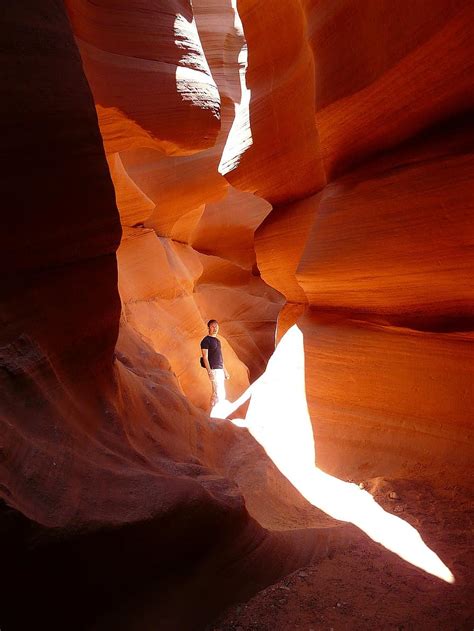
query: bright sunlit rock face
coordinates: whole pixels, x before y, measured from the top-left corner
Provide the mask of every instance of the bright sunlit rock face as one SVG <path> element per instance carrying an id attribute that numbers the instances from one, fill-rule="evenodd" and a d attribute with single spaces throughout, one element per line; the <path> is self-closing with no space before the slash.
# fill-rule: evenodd
<path id="1" fill-rule="evenodd" d="M 240 101 L 235 104 L 235 117 L 223 150 L 218 170 L 224 176 L 235 169 L 238 165 L 242 156 L 249 148 L 253 143 L 249 109 L 251 93 L 246 84 L 246 74 L 248 66 L 248 48 L 243 36 L 242 24 L 238 14 L 236 4 L 237 0 L 232 0 L 232 6 L 235 12 L 235 16 L 234 27 L 237 32 L 242 34 L 242 47 L 238 55 L 239 76 L 240 86 Z"/>
<path id="2" fill-rule="evenodd" d="M 210 68 L 202 50 L 194 18 L 189 20 L 181 14 L 177 14 L 174 25 L 175 44 L 181 52 L 180 62 L 176 67 L 176 90 L 182 97 L 184 101 L 189 101 L 200 109 L 210 109 L 218 119 L 220 115 L 220 99 L 217 87 L 213 81 Z M 195 45 L 190 47 L 190 42 Z"/>

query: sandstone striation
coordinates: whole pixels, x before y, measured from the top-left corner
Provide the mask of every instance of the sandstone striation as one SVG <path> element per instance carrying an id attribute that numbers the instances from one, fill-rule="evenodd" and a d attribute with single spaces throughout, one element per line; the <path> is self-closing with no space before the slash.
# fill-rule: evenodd
<path id="1" fill-rule="evenodd" d="M 218 172 L 218 165 L 241 93 L 239 54 L 245 42 L 232 2 L 219 7 L 195 3 L 196 21 L 189 3 L 178 2 L 141 12 L 141 3 L 93 3 L 71 1 L 67 5 L 86 74 L 93 93 L 124 232 L 118 255 L 120 292 L 125 320 L 158 352 L 167 356 L 184 392 L 197 405 L 207 410 L 210 396 L 208 378 L 198 364 L 200 339 L 206 334 L 206 321 L 217 317 L 223 324 L 221 331 L 228 340 L 228 363 L 233 375 L 228 394 L 236 398 L 249 384 L 248 375 L 259 377 L 272 350 L 271 331 L 282 300 L 254 275 L 255 255 L 253 245 L 253 232 L 272 208 L 266 201 L 234 190 Z M 222 275 L 210 285 L 206 267 L 215 267 L 214 256 L 219 257 L 224 268 L 240 279 L 223 301 L 221 288 L 226 279 Z M 203 46 L 214 71 L 219 93 L 203 52 Z M 182 77 L 188 83 L 183 91 Z"/>
<path id="2" fill-rule="evenodd" d="M 249 108 L 255 142 L 225 176 L 244 190 L 256 190 L 269 201 L 275 201 L 273 191 L 260 188 L 264 167 L 251 162 L 254 155 L 270 157 L 272 134 L 260 137 L 265 122 L 280 111 L 292 124 L 315 128 L 319 143 L 314 143 L 327 183 L 321 180 L 321 170 L 313 169 L 304 194 L 293 190 L 294 178 L 280 178 L 280 201 L 257 231 L 256 242 L 257 261 L 264 280 L 284 294 L 287 301 L 279 317 L 278 339 L 296 322 L 304 333 L 308 398 L 315 437 L 317 463 L 327 471 L 348 477 L 372 473 L 400 474 L 411 467 L 429 474 L 455 465 L 468 466 L 473 372 L 464 368 L 472 363 L 473 296 L 471 279 L 474 266 L 472 254 L 472 126 L 465 112 L 473 107 L 472 56 L 468 25 L 473 8 L 467 3 L 436 3 L 428 19 L 423 9 L 406 11 L 401 6 L 302 2 L 287 9 L 284 2 L 271 14 L 255 19 L 255 2 L 240 0 L 239 7 L 248 44 L 272 31 L 279 11 L 293 19 L 282 32 L 289 37 L 298 19 L 304 22 L 304 37 L 298 40 L 302 50 L 312 49 L 313 80 L 300 81 L 294 91 L 300 103 L 304 91 L 312 90 L 313 105 L 294 112 L 282 104 L 280 93 L 288 73 L 282 72 L 278 83 L 269 82 L 258 54 L 250 51 L 247 83 L 251 93 Z M 285 174 L 298 166 L 305 173 L 305 160 L 283 152 Z M 284 69 L 293 50 L 282 35 L 284 43 L 274 54 Z M 433 391 L 441 364 L 446 368 L 442 386 Z M 352 345 L 357 346 L 357 353 L 349 360 Z M 302 53 L 296 58 L 304 66 Z"/>
<path id="3" fill-rule="evenodd" d="M 219 130 L 219 95 L 201 46 L 189 0 L 168 0 L 163 3 L 143 3 L 137 0 L 130 2 L 90 2 L 86 0 L 67 0 L 66 5 L 82 58 L 85 71 L 97 105 L 101 130 L 108 153 L 144 146 L 151 147 L 169 154 L 187 154 L 211 146 Z"/>
<path id="4" fill-rule="evenodd" d="M 4 43 L 17 76 L 3 93 L 12 131 L 4 138 L 10 155 L 2 163 L 7 205 L 16 207 L 20 225 L 10 222 L 3 234 L 2 254 L 8 274 L 2 275 L 2 332 L 0 355 L 2 447 L 1 480 L 2 563 L 9 582 L 2 593 L 2 626 L 19 630 L 33 625 L 61 629 L 67 628 L 137 626 L 144 620 L 167 629 L 202 625 L 225 603 L 246 595 L 325 551 L 327 536 L 312 532 L 270 534 L 249 516 L 236 484 L 221 476 L 233 467 L 227 447 L 235 434 L 216 424 L 184 397 L 168 360 L 137 331 L 150 326 L 147 314 L 138 314 L 140 326 L 131 327 L 128 305 L 143 309 L 159 288 L 162 303 L 182 298 L 196 312 L 192 289 L 205 270 L 209 279 L 222 283 L 220 268 L 226 264 L 235 276 L 234 289 L 254 278 L 250 269 L 196 251 L 144 227 L 132 228 L 153 212 L 154 202 L 129 178 L 118 151 L 108 153 L 109 172 L 90 93 L 63 5 L 51 0 L 40 8 L 29 3 L 10 10 Z M 225 354 L 236 359 L 235 373 L 248 371 L 228 346 Z M 120 297 L 117 289 L 117 250 L 121 236 L 120 216 L 125 233 L 118 254 Z M 167 341 L 171 351 L 174 320 L 170 320 Z M 255 276 L 256 299 L 261 301 L 261 281 Z M 186 599 L 187 608 L 177 605 L 178 593 Z M 36 148 L 37 167 L 32 169 L 32 147 Z M 230 564 L 234 567 L 232 578 L 224 571 Z M 133 246 L 139 241 L 143 259 Z M 124 310 L 119 329 L 121 296 Z"/>
<path id="5" fill-rule="evenodd" d="M 1 165 L 5 226 L 1 236 L 0 427 L 0 551 L 5 578 L 0 611 L 1 628 L 98 629 L 203 629 L 225 606 L 245 599 L 297 569 L 323 558 L 331 548 L 351 554 L 373 544 L 334 519 L 352 522 L 380 542 L 376 519 L 362 529 L 365 509 L 386 513 L 436 563 L 435 577 L 454 577 L 408 520 L 384 512 L 374 497 L 389 490 L 387 479 L 469 486 L 472 457 L 473 329 L 473 87 L 472 5 L 461 0 L 417 4 L 315 0 L 257 2 L 253 0 L 132 0 L 45 0 L 41 5 L 29 0 L 9 7 L 1 34 L 5 65 L 1 106 L 6 124 Z M 229 372 L 228 399 L 235 400 L 253 383 L 247 417 L 231 422 L 207 415 L 210 383 L 199 363 L 199 343 L 210 317 L 220 320 L 224 354 Z M 337 502 L 340 490 L 363 501 L 356 518 Z M 327 585 L 344 580 L 345 563 L 326 569 Z M 462 584 L 466 564 L 445 548 Z M 410 562 L 391 542 L 385 547 Z M 342 480 L 371 480 L 359 487 Z"/>
<path id="6" fill-rule="evenodd" d="M 472 78 L 474 50 L 469 25 L 472 18 L 472 4 L 463 0 L 453 3 L 440 0 L 431 4 L 428 12 L 423 4 L 408 7 L 403 3 L 359 3 L 349 0 L 335 6 L 328 2 L 320 3 L 310 0 L 303 2 L 308 22 L 308 39 L 314 54 L 316 92 L 315 115 L 324 169 L 329 181 L 375 153 L 390 149 L 436 123 L 453 117 L 472 108 L 474 104 Z"/>
<path id="7" fill-rule="evenodd" d="M 314 62 L 312 52 L 305 34 L 306 20 L 300 2 L 273 1 L 266 5 L 264 13 L 259 10 L 259 3 L 255 0 L 238 0 L 238 9 L 243 25 L 249 52 L 246 76 L 247 101 L 234 122 L 235 128 L 229 137 L 229 143 L 223 155 L 221 171 L 234 187 L 256 194 L 274 204 L 279 204 L 306 196 L 322 187 L 325 182 L 325 175 L 322 167 L 318 136 L 314 119 Z"/>

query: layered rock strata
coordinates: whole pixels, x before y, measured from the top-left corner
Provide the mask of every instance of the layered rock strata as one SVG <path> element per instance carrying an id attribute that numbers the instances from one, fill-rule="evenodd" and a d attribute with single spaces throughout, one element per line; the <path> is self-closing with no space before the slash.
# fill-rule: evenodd
<path id="1" fill-rule="evenodd" d="M 303 126 L 318 137 L 311 147 L 321 166 L 308 173 L 305 159 L 282 153 L 286 172 L 298 167 L 307 174 L 304 190 L 295 192 L 293 178 L 279 178 L 278 204 L 256 234 L 257 261 L 264 280 L 284 294 L 287 302 L 279 317 L 279 337 L 295 322 L 304 332 L 308 398 L 316 444 L 318 467 L 341 476 L 447 472 L 457 465 L 464 468 L 470 460 L 474 299 L 471 280 L 474 267 L 472 252 L 472 127 L 468 113 L 474 104 L 473 57 L 469 28 L 473 7 L 468 3 L 436 2 L 428 20 L 424 10 L 405 11 L 401 6 L 362 6 L 350 1 L 333 6 L 328 3 L 274 3 L 271 15 L 258 13 L 254 0 L 240 0 L 239 8 L 250 52 L 246 86 L 250 91 L 249 116 L 254 144 L 242 154 L 239 144 L 228 148 L 230 171 L 225 176 L 244 190 L 257 192 L 271 202 L 276 194 L 267 187 L 275 134 L 284 133 L 297 139 Z M 272 48 L 268 33 L 284 22 L 289 42 L 274 50 L 273 67 L 281 68 L 277 82 L 269 80 L 262 57 L 262 39 Z M 312 107 L 287 108 L 285 90 L 292 77 L 305 71 L 304 79 L 293 85 L 293 101 L 300 103 L 312 102 Z M 303 28 L 299 46 L 306 53 L 294 54 L 292 32 Z M 275 122 L 272 135 L 266 128 L 271 116 Z M 311 63 L 306 62 L 308 45 L 312 52 Z"/>
<path id="2" fill-rule="evenodd" d="M 472 239 L 468 220 L 472 205 L 472 51 L 468 28 L 472 8 L 466 2 L 436 2 L 427 17 L 425 8 L 347 2 L 271 2 L 264 12 L 255 0 L 239 0 L 249 57 L 232 4 L 194 2 L 174 1 L 164 3 L 67 1 L 68 19 L 62 2 L 49 0 L 10 7 L 2 35 L 7 63 L 2 103 L 9 121 L 2 164 L 7 227 L 2 234 L 2 323 L 0 357 L 2 570 L 9 580 L 2 594 L 1 624 L 7 628 L 202 628 L 217 611 L 324 553 L 331 535 L 338 541 L 342 530 L 311 531 L 320 515 L 282 476 L 245 431 L 210 419 L 192 403 L 206 407 L 205 381 L 197 363 L 197 347 L 208 317 L 220 317 L 236 394 L 264 369 L 281 296 L 262 282 L 258 271 L 287 301 L 279 320 L 280 336 L 295 323 L 303 331 L 306 387 L 319 468 L 339 476 L 444 475 L 461 479 L 470 463 L 472 372 Z M 297 471 L 299 464 L 290 418 L 279 421 L 278 448 Z M 270 435 L 272 419 L 261 413 L 256 423 Z M 258 268 L 252 248 L 255 228 Z"/>
<path id="3" fill-rule="evenodd" d="M 126 173 L 117 151 L 108 154 L 110 172 L 116 185 L 116 199 L 99 131 L 94 105 L 62 2 L 49 0 L 40 7 L 31 2 L 10 8 L 3 43 L 15 72 L 2 94 L 10 123 L 2 169 L 5 186 L 4 204 L 16 209 L 3 233 L 2 320 L 0 355 L 0 399 L 2 443 L 1 492 L 2 569 L 9 580 L 2 593 L 1 625 L 15 630 L 36 626 L 63 629 L 159 626 L 172 629 L 203 625 L 225 603 L 246 595 L 325 551 L 327 536 L 312 532 L 270 534 L 249 516 L 238 487 L 221 475 L 236 467 L 228 446 L 237 440 L 236 430 L 214 423 L 183 396 L 168 360 L 130 326 L 125 309 L 119 332 L 120 300 L 117 285 L 117 251 L 121 234 L 118 200 L 126 233 L 118 257 L 128 258 L 119 272 L 123 303 L 135 301 L 143 308 L 153 287 L 155 263 L 164 300 L 174 299 L 178 284 L 190 293 L 194 278 L 205 273 L 198 300 L 206 303 L 208 284 L 223 281 L 225 264 L 236 279 L 229 292 L 253 282 L 251 271 L 212 255 L 200 255 L 189 246 L 158 236 L 152 228 L 130 228 L 155 206 Z M 133 244 L 135 238 L 148 258 L 147 277 Z M 167 286 L 162 281 L 182 267 L 183 275 Z M 264 463 L 265 457 L 247 439 L 247 448 Z M 80 8 L 96 10 L 97 5 L 82 3 Z M 261 301 L 259 278 L 255 297 Z M 201 114 L 208 121 L 206 101 Z M 203 270 L 202 260 L 212 260 Z"/>
<path id="4" fill-rule="evenodd" d="M 208 379 L 198 362 L 200 340 L 207 332 L 205 323 L 211 318 L 218 318 L 226 344 L 226 362 L 233 377 L 228 387 L 229 397 L 236 398 L 264 369 L 272 350 L 272 331 L 282 298 L 263 284 L 256 273 L 253 232 L 272 207 L 264 201 L 233 189 L 218 171 L 218 165 L 241 94 L 241 62 L 239 55 L 245 43 L 235 8 L 230 1 L 218 7 L 195 2 L 193 15 L 190 3 L 168 2 L 169 6 L 149 7 L 143 12 L 140 3 L 93 3 L 70 0 L 67 6 L 97 110 L 124 231 L 118 255 L 120 291 L 125 319 L 155 350 L 167 356 L 185 394 L 202 409 L 208 409 L 210 394 Z"/>

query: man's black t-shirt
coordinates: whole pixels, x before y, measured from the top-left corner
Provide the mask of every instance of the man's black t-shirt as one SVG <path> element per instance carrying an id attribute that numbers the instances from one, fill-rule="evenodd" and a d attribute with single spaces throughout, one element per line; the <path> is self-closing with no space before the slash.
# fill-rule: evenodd
<path id="1" fill-rule="evenodd" d="M 201 349 L 208 349 L 208 358 L 211 369 L 223 369 L 223 361 L 221 348 L 221 344 L 220 340 L 215 337 L 207 335 L 200 343 Z"/>

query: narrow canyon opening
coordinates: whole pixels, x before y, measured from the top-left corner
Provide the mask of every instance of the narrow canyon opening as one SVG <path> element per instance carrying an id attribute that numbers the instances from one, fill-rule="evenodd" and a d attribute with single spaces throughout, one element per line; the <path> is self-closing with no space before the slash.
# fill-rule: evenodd
<path id="1" fill-rule="evenodd" d="M 4 578 L 0 603 L 0 629 L 161 629 L 223 631 L 318 629 L 469 629 L 473 627 L 473 342 L 474 70 L 473 5 L 465 0 L 427 3 L 291 0 L 93 0 L 26 0 L 3 11 L 1 33 L 5 72 L 1 85 L 5 125 L 2 156 L 3 205 L 0 355 L 0 549 Z M 226 403 L 209 414 L 211 382 L 200 364 L 200 342 L 215 317 L 227 370 Z"/>

